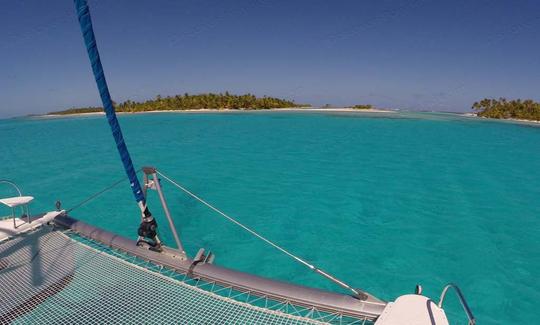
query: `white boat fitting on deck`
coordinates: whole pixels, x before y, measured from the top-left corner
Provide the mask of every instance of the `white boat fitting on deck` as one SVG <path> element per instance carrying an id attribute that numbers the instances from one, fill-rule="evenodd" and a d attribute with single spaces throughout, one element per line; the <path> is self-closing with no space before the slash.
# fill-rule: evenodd
<path id="1" fill-rule="evenodd" d="M 0 184 L 6 184 L 14 188 L 18 194 L 18 196 L 0 198 L 0 204 L 1 204 L 11 209 L 11 216 L 7 216 L 6 218 L 0 218 L 0 242 L 4 241 L 18 235 L 38 228 L 43 225 L 48 223 L 65 211 L 55 211 L 46 213 L 31 217 L 28 206 L 34 199 L 34 196 L 27 196 L 23 195 L 21 189 L 12 181 L 1 179 Z M 20 217 L 17 216 L 15 212 L 17 208 L 21 208 L 22 212 Z"/>
<path id="2" fill-rule="evenodd" d="M 437 305 L 437 304 L 427 297 L 415 294 L 409 294 L 398 297 L 394 302 L 389 302 L 374 325 L 448 325 L 449 323 L 446 317 L 444 310 Z"/>
<path id="3" fill-rule="evenodd" d="M 54 220 L 54 218 L 65 212 L 63 211 L 53 211 L 47 213 L 34 216 L 28 218 L 28 220 L 24 220 L 17 217 L 13 219 L 10 217 L 6 219 L 0 219 L 0 243 L 11 238 L 15 237 L 19 235 L 36 229 Z M 17 227 L 14 227 L 14 220 L 17 225 Z"/>
<path id="4" fill-rule="evenodd" d="M 18 195 L 14 197 L 0 198 L 0 203 L 11 209 L 11 215 L 13 222 L 13 227 L 17 229 L 17 220 L 15 212 L 17 208 L 20 208 L 22 211 L 21 217 L 26 215 L 27 222 L 30 223 L 30 214 L 28 206 L 33 200 L 35 198 L 31 196 L 23 196 L 20 189 L 15 183 L 8 180 L 4 180 L 0 180 L 0 184 L 6 184 L 11 186 L 17 191 Z"/>

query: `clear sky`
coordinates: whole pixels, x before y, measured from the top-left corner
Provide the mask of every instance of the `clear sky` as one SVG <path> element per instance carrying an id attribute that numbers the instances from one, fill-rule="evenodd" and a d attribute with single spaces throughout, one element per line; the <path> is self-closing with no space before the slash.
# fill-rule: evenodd
<path id="1" fill-rule="evenodd" d="M 160 95 L 226 91 L 288 98 L 302 103 L 344 105 L 367 103 L 382 107 L 418 110 L 467 111 L 475 100 L 488 97 L 529 98 L 540 101 L 540 2 L 536 1 L 399 1 L 276 1 L 266 0 L 232 1 L 180 1 L 90 0 L 91 12 L 101 55 L 112 96 L 118 102 L 128 99 L 141 100 Z M 100 104 L 72 2 L 68 0 L 23 0 L 0 2 L 0 118 L 46 112 L 77 106 L 96 106 Z"/>

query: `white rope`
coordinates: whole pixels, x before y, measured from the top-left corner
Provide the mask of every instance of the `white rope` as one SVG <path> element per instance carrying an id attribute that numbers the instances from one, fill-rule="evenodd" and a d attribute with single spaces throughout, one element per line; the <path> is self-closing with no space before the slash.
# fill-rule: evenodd
<path id="1" fill-rule="evenodd" d="M 101 195 L 117 186 L 125 180 L 129 178 L 128 176 L 125 176 L 120 179 L 103 189 L 93 194 L 77 204 L 70 208 L 65 212 L 69 213 L 75 209 L 80 207 L 93 200 Z M 142 169 L 139 169 L 134 172 L 137 173 Z"/>
<path id="2" fill-rule="evenodd" d="M 363 297 L 366 296 L 358 290 L 353 288 L 344 282 L 338 279 L 326 272 L 309 263 L 261 235 L 255 231 L 236 220 L 198 196 L 186 188 L 165 175 L 159 171 L 157 171 L 158 174 L 175 186 L 184 192 L 200 202 L 209 208 L 256 237 L 290 257 L 312 270 L 344 288 L 345 288 L 351 291 L 357 296 Z"/>

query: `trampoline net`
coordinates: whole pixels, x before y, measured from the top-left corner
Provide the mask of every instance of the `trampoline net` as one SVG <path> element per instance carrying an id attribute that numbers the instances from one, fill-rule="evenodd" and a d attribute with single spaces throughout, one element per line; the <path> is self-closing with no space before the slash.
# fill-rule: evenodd
<path id="1" fill-rule="evenodd" d="M 365 324 L 365 320 L 352 319 L 338 314 L 320 312 L 313 308 L 303 308 L 254 296 L 210 283 L 204 283 L 144 261 L 139 260 L 68 232 L 63 232 L 46 227 L 0 244 L 0 324 L 9 323 L 19 324 L 36 323 L 44 324 L 101 323 L 129 323 L 250 324 L 293 324 L 350 323 Z"/>

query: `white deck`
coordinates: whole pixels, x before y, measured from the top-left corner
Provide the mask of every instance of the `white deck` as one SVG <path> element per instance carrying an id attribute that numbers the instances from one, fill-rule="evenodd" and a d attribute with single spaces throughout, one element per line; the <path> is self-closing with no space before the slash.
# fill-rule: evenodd
<path id="1" fill-rule="evenodd" d="M 24 219 L 16 218 L 15 219 L 17 226 L 18 227 L 14 228 L 13 223 L 13 219 L 9 218 L 0 220 L 0 242 L 4 241 L 19 234 L 35 229 L 49 222 L 64 211 L 53 211 L 45 214 L 36 218 L 35 216 L 31 218 L 31 223 L 28 223 L 24 217 Z"/>
<path id="2" fill-rule="evenodd" d="M 415 294 L 411 294 L 407 295 L 401 296 L 394 302 L 389 302 L 381 315 L 376 322 L 375 325 L 448 325 L 449 323 L 443 309 L 438 307 L 437 304 L 430 299 L 424 296 Z"/>

